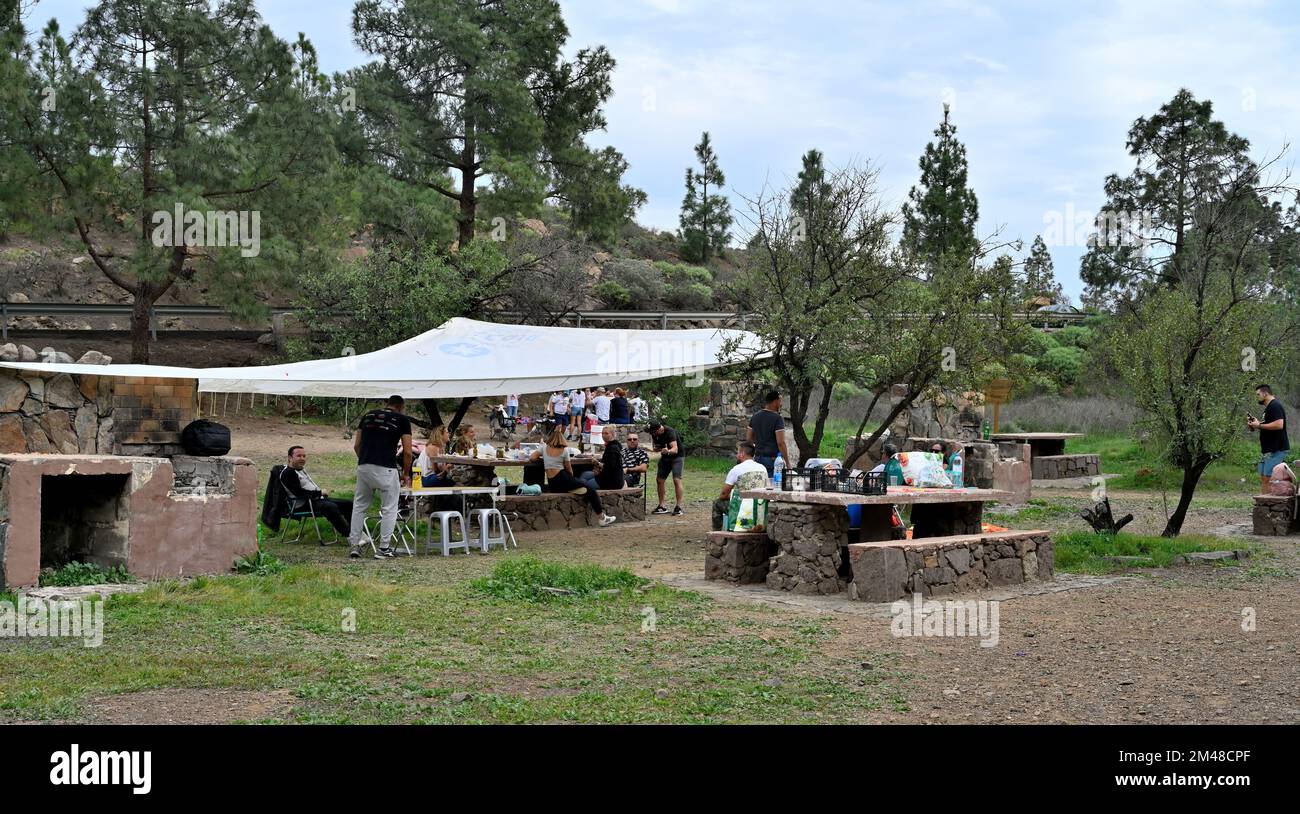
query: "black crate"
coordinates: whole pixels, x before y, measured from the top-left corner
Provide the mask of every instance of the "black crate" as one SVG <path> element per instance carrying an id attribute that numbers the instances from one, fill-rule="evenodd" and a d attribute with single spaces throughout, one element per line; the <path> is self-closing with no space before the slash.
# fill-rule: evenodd
<path id="1" fill-rule="evenodd" d="M 845 470 L 825 471 L 820 479 L 819 491 L 863 495 L 882 495 L 887 493 L 884 472 L 875 472 L 855 473 Z"/>
<path id="2" fill-rule="evenodd" d="M 801 479 L 805 491 L 817 491 L 822 471 L 820 468 L 796 467 L 785 466 L 782 470 L 781 490 L 786 492 L 795 491 L 794 487 L 796 478 Z"/>

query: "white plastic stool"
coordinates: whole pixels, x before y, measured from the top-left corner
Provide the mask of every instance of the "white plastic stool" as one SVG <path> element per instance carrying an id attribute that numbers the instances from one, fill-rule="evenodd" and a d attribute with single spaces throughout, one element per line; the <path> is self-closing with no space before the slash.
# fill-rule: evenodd
<path id="1" fill-rule="evenodd" d="M 505 526 L 505 521 L 500 511 L 494 508 L 481 508 L 473 511 L 472 516 L 477 519 L 479 528 L 478 539 L 481 552 L 488 553 L 491 545 L 499 545 L 504 548 L 508 548 Z"/>
<path id="2" fill-rule="evenodd" d="M 460 548 L 469 554 L 469 541 L 465 518 L 459 511 L 449 510 L 433 512 L 429 517 L 430 524 L 436 519 L 440 524 L 441 546 L 443 556 L 449 556 L 451 548 Z M 451 535 L 453 520 L 458 521 L 460 528 L 460 540 L 453 539 Z M 425 552 L 427 555 L 429 548 L 429 538 L 426 537 Z"/>

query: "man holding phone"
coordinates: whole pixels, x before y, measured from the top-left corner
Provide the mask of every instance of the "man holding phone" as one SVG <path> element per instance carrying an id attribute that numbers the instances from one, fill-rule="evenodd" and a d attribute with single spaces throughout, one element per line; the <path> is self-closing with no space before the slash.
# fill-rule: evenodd
<path id="1" fill-rule="evenodd" d="M 1285 462 L 1289 448 L 1289 442 L 1285 424 L 1285 412 L 1281 403 L 1274 395 L 1269 385 L 1261 384 L 1256 389 L 1258 403 L 1264 407 L 1263 419 L 1258 419 L 1248 413 L 1247 420 L 1248 427 L 1253 431 L 1260 431 L 1261 458 L 1258 470 L 1261 481 L 1261 494 L 1269 494 L 1269 482 L 1273 469 L 1277 464 Z"/>

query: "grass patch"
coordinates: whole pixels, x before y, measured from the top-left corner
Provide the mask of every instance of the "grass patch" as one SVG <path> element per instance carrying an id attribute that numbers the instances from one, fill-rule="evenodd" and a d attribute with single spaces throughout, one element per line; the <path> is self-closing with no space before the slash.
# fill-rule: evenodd
<path id="1" fill-rule="evenodd" d="M 621 591 L 640 587 L 648 581 L 624 569 L 614 569 L 593 565 L 573 565 L 544 561 L 531 557 L 518 557 L 501 561 L 488 576 L 471 581 L 470 590 L 480 595 L 499 599 L 544 602 L 564 599 L 589 597 L 603 591 Z"/>
<path id="2" fill-rule="evenodd" d="M 1193 552 L 1231 550 L 1233 546 L 1230 541 L 1206 535 L 1186 535 L 1175 538 L 1121 533 L 1116 536 L 1089 532 L 1070 532 L 1054 536 L 1055 556 L 1055 567 L 1062 571 L 1089 573 L 1109 573 L 1135 567 L 1157 568 L 1170 566 L 1177 555 Z M 1140 557 L 1144 559 L 1119 563 L 1108 561 L 1109 557 Z"/>
<path id="3" fill-rule="evenodd" d="M 1101 456 L 1102 472 L 1121 476 L 1107 481 L 1108 488 L 1144 490 L 1158 492 L 1162 489 L 1168 491 L 1171 505 L 1176 502 L 1182 479 L 1182 472 L 1159 461 L 1156 451 L 1147 449 L 1131 436 L 1119 433 L 1093 433 L 1084 437 L 1067 441 L 1067 454 L 1097 454 Z M 1259 458 L 1258 440 L 1242 437 L 1226 457 L 1210 465 L 1205 471 L 1197 486 L 1197 494 L 1240 492 L 1244 489 L 1254 490 L 1259 483 L 1256 468 Z"/>
<path id="4" fill-rule="evenodd" d="M 39 584 L 43 587 L 51 586 L 64 587 L 113 583 L 128 583 L 137 581 L 127 571 L 125 566 L 120 565 L 107 569 L 93 563 L 71 562 L 57 569 L 43 569 L 39 576 Z"/>

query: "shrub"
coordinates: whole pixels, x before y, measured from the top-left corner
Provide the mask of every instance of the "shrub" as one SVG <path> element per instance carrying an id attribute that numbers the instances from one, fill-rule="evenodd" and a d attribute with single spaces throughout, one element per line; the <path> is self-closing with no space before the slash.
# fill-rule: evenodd
<path id="1" fill-rule="evenodd" d="M 73 561 L 57 569 L 47 568 L 40 573 L 39 583 L 42 587 L 49 586 L 63 587 L 112 583 L 127 583 L 136 581 L 126 570 L 124 566 L 119 565 L 107 570 L 96 564 Z"/>
<path id="2" fill-rule="evenodd" d="M 547 602 L 590 597 L 604 591 L 634 589 L 648 582 L 625 569 L 613 569 L 591 564 L 573 565 L 543 561 L 526 556 L 506 559 L 498 563 L 489 576 L 476 579 L 470 583 L 471 591 L 480 595 L 502 599 L 535 602 Z"/>
<path id="3" fill-rule="evenodd" d="M 1060 386 L 1068 386 L 1074 383 L 1082 372 L 1084 361 L 1084 352 L 1078 348 L 1070 347 L 1056 347 L 1048 350 L 1040 359 L 1038 365 L 1041 370 L 1051 375 Z"/>
<path id="4" fill-rule="evenodd" d="M 593 293 L 604 305 L 612 309 L 626 309 L 632 307 L 634 302 L 632 294 L 625 286 L 613 280 L 603 280 L 594 287 Z"/>

